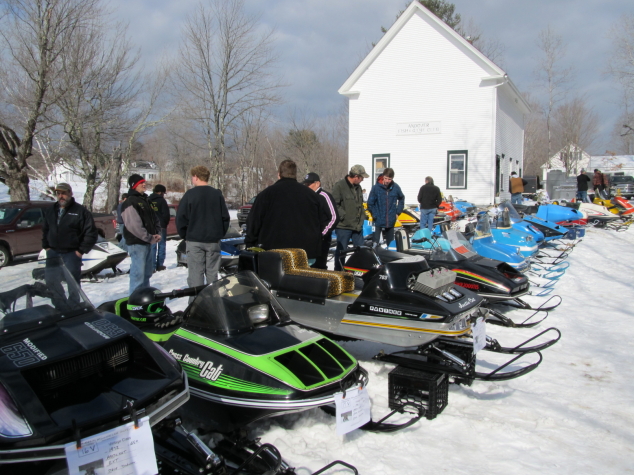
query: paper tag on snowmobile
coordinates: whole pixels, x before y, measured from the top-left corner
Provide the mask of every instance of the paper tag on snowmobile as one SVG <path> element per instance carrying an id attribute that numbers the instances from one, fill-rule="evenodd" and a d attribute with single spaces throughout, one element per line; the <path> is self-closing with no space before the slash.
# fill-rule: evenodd
<path id="1" fill-rule="evenodd" d="M 486 324 L 483 318 L 479 317 L 474 325 L 472 325 L 473 349 L 474 355 L 481 350 L 486 346 Z"/>
<path id="2" fill-rule="evenodd" d="M 132 473 L 142 475 L 153 475 L 159 472 L 154 451 L 154 446 L 149 417 L 144 417 L 138 421 L 138 428 L 134 427 L 134 422 L 101 433 L 81 440 L 81 447 L 77 449 L 77 442 L 72 442 L 65 445 L 66 458 L 70 475 L 90 473 L 102 473 L 110 475 L 122 475 Z"/>
<path id="3" fill-rule="evenodd" d="M 356 429 L 365 424 L 371 420 L 370 399 L 366 387 L 359 389 L 353 389 L 346 391 L 345 398 L 343 397 L 343 393 L 337 393 L 334 395 L 335 399 L 336 409 L 337 434 L 343 435 Z"/>

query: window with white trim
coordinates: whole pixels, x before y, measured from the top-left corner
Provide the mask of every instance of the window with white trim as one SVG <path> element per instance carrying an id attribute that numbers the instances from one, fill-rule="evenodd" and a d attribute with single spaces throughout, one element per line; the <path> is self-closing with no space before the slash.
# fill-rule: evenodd
<path id="1" fill-rule="evenodd" d="M 464 151 L 448 151 L 447 178 L 447 189 L 467 189 L 467 177 L 468 153 L 465 149 Z"/>

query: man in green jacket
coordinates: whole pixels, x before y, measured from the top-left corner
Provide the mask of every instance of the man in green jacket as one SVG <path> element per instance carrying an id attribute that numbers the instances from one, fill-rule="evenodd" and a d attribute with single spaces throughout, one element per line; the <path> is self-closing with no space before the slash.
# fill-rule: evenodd
<path id="1" fill-rule="evenodd" d="M 342 270 L 343 268 L 340 258 L 341 251 L 347 249 L 349 243 L 351 239 L 353 246 L 362 246 L 364 242 L 362 230 L 365 217 L 363 205 L 363 192 L 360 184 L 364 179 L 369 177 L 362 165 L 354 165 L 347 176 L 335 184 L 332 190 L 332 194 L 339 214 L 340 220 L 336 229 L 337 245 L 335 253 L 335 270 Z"/>

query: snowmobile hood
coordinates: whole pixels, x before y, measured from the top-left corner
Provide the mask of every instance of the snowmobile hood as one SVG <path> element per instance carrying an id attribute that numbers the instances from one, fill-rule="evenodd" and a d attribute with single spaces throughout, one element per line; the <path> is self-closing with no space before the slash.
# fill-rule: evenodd
<path id="1" fill-rule="evenodd" d="M 340 381 L 356 369 L 358 365 L 356 359 L 336 344 L 319 334 L 294 325 L 264 327 L 251 332 L 229 337 L 214 335 L 185 327 L 181 328 L 165 347 L 183 366 L 190 379 L 213 389 L 231 389 L 246 393 L 274 396 L 292 397 L 298 391 L 302 392 L 313 391 Z"/>

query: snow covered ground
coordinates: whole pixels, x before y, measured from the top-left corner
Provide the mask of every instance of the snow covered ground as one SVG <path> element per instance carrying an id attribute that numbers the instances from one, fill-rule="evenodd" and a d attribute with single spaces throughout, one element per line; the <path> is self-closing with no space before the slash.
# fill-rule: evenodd
<path id="1" fill-rule="evenodd" d="M 420 474 L 424 473 L 471 474 L 547 473 L 560 474 L 611 474 L 634 473 L 634 371 L 630 362 L 634 337 L 633 287 L 631 281 L 634 271 L 634 229 L 621 233 L 589 228 L 584 239 L 569 256 L 571 266 L 554 288 L 564 301 L 542 324 L 532 329 L 511 329 L 488 325 L 488 333 L 507 347 L 551 326 L 559 328 L 563 335 L 560 342 L 543 352 L 544 361 L 535 371 L 515 380 L 500 382 L 476 382 L 470 387 L 450 385 L 448 406 L 435 420 L 424 419 L 408 429 L 392 434 L 375 434 L 357 430 L 345 436 L 336 435 L 334 419 L 318 410 L 272 419 L 253 425 L 251 434 L 277 446 L 288 463 L 297 468 L 300 475 L 307 474 L 334 460 L 344 460 L 356 466 L 361 474 Z M 388 413 L 388 373 L 395 366 L 372 361 L 371 357 L 381 349 L 381 345 L 364 342 L 344 343 L 370 373 L 369 391 L 375 420 Z M 151 284 L 165 291 L 186 286 L 187 269 L 176 267 L 176 241 L 168 241 L 166 271 L 154 274 Z M 95 305 L 127 294 L 128 276 L 124 274 L 99 283 L 83 283 L 83 289 Z M 185 298 L 169 305 L 175 310 L 185 308 Z M 351 473 L 342 469 L 331 473 Z M 129 266 L 127 259 L 121 267 Z"/>

